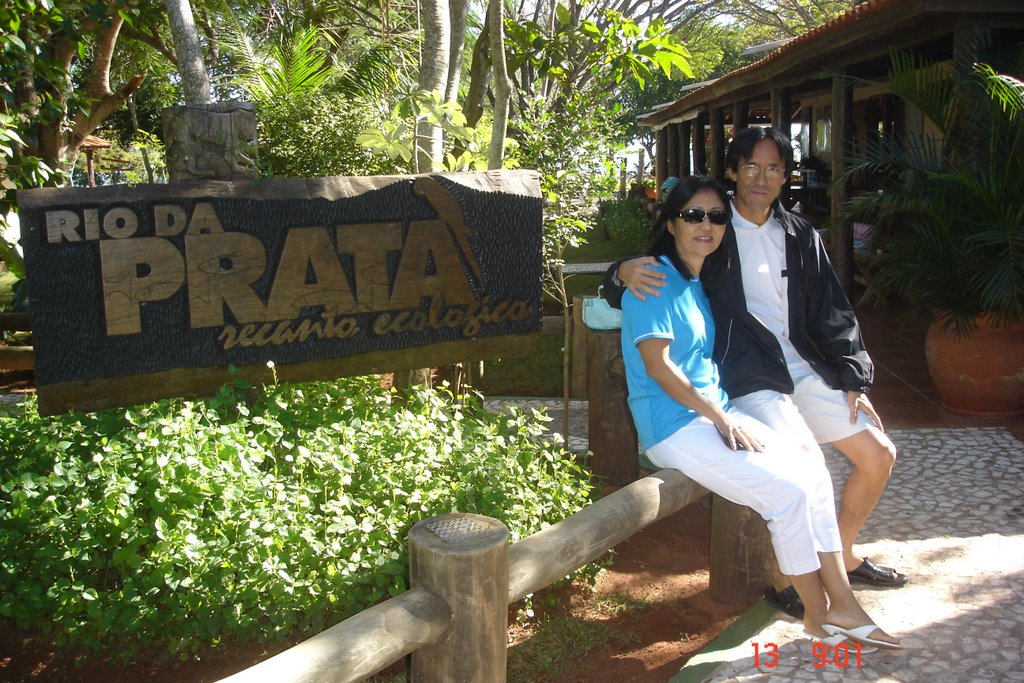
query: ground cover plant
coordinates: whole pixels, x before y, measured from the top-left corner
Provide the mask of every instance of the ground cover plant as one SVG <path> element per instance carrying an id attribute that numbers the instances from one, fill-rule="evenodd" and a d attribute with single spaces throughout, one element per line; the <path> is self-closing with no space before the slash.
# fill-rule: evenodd
<path id="1" fill-rule="evenodd" d="M 0 618 L 11 628 L 65 647 L 125 660 L 155 650 L 184 658 L 225 643 L 275 639 L 291 634 L 316 631 L 406 588 L 406 537 L 410 526 L 421 519 L 455 510 L 495 516 L 509 527 L 513 541 L 586 506 L 591 490 L 586 473 L 557 445 L 544 441 L 541 416 L 512 410 L 499 416 L 484 409 L 479 395 L 452 396 L 444 390 L 412 390 L 402 397 L 370 377 L 297 385 L 274 385 L 254 391 L 238 382 L 206 401 L 167 400 L 133 408 L 41 418 L 31 398 L 19 411 L 0 415 Z"/>

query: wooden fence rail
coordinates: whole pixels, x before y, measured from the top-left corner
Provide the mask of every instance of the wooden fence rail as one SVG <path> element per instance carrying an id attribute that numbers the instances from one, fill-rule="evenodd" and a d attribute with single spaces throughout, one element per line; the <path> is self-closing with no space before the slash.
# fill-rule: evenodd
<path id="1" fill-rule="evenodd" d="M 0 347 L 0 370 L 27 370 L 34 369 L 34 351 L 32 346 L 22 345 L 5 345 Z M 26 313 L 6 313 L 0 313 L 0 332 L 17 331 L 31 331 L 30 315 Z"/>
<path id="2" fill-rule="evenodd" d="M 304 642 L 261 663 L 225 679 L 224 683 L 253 683 L 264 680 L 279 683 L 312 683 L 316 681 L 356 682 L 367 677 L 409 654 L 436 645 L 455 628 L 448 599 L 417 585 L 409 591 L 347 619 Z M 631 483 L 556 524 L 508 547 L 508 592 L 499 609 L 503 619 L 507 620 L 507 605 L 550 584 L 595 559 L 642 528 L 677 511 L 705 495 L 707 491 L 678 471 L 666 469 Z M 411 680 L 456 682 L 438 673 L 436 658 L 423 658 L 419 670 L 414 656 Z M 448 643 L 447 650 L 457 650 L 456 660 L 466 667 L 466 658 L 481 650 L 472 642 Z M 471 675 L 458 680 L 497 683 L 504 681 L 504 658 L 497 674 Z M 433 519 L 458 521 L 463 516 L 457 514 Z M 486 584 L 487 576 L 476 576 L 476 580 Z M 414 529 L 410 534 L 410 545 L 415 544 Z M 491 663 L 479 663 L 486 671 Z M 413 571 L 414 577 L 424 571 Z"/>

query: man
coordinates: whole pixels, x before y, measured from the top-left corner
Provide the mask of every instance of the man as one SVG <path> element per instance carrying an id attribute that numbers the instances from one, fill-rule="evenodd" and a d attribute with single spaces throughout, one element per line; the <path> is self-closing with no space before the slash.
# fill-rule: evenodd
<path id="1" fill-rule="evenodd" d="M 860 529 L 879 500 L 895 459 L 895 450 L 866 394 L 872 382 L 873 366 L 865 350 L 854 313 L 830 265 L 823 244 L 810 224 L 785 210 L 778 199 L 792 166 L 792 149 L 789 139 L 775 128 L 754 128 L 741 130 L 727 148 L 727 175 L 737 185 L 730 220 L 723 243 L 740 263 L 724 278 L 712 278 L 704 284 L 712 304 L 717 332 L 714 356 L 720 367 L 723 387 L 737 407 L 780 431 L 791 434 L 795 425 L 808 428 L 803 438 L 832 445 L 854 465 L 845 485 L 838 519 L 843 545 L 843 558 L 850 580 L 883 588 L 905 585 L 909 577 L 855 554 L 853 546 Z M 639 257 L 610 267 L 603 292 L 611 304 L 617 306 L 625 285 L 641 299 L 648 295 L 658 296 L 665 277 L 651 257 Z M 792 616 L 802 616 L 803 607 L 791 586 L 777 578 L 776 585 L 765 590 L 767 598 Z"/>

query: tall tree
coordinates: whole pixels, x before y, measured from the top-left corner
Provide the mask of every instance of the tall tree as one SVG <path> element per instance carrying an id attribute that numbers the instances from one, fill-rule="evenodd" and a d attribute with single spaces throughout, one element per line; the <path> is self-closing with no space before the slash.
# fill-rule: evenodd
<path id="1" fill-rule="evenodd" d="M 418 86 L 420 91 L 441 93 L 442 98 L 446 90 L 450 60 L 451 26 L 448 0 L 423 0 L 420 4 L 423 36 L 421 51 Z M 429 171 L 443 158 L 443 131 L 440 125 L 425 117 L 420 117 L 416 126 L 417 141 L 415 155 L 417 172 Z"/>
<path id="2" fill-rule="evenodd" d="M 457 102 L 459 95 L 459 88 L 463 66 L 462 61 L 466 39 L 468 0 L 449 0 L 449 18 L 450 34 L 448 75 L 446 80 L 445 97 L 445 102 Z"/>
<path id="3" fill-rule="evenodd" d="M 189 0 L 165 0 L 171 32 L 176 50 L 178 67 L 181 78 L 183 96 L 186 104 L 193 105 L 209 104 L 212 100 L 210 83 L 197 30 Z"/>
<path id="4" fill-rule="evenodd" d="M 511 89 L 505 57 L 503 0 L 490 0 L 487 15 L 487 22 L 490 52 L 493 56 L 492 61 L 494 99 L 492 133 L 488 151 L 488 169 L 500 169 L 502 166 L 509 115 L 509 105 Z"/>
<path id="5" fill-rule="evenodd" d="M 95 131 L 111 113 L 121 108 L 143 81 L 144 75 L 137 72 L 112 88 L 110 82 L 111 66 L 119 36 L 130 8 L 127 1 L 72 3 L 38 3 L 31 0 L 17 0 L 0 7 L 3 54 L 0 64 L 0 112 L 10 117 L 8 124 L 18 135 L 20 142 L 2 153 L 7 176 L 21 187 L 29 187 L 40 182 L 61 182 L 61 175 L 27 176 L 29 169 L 38 168 L 37 159 L 51 171 L 67 171 L 77 157 L 83 140 Z"/>

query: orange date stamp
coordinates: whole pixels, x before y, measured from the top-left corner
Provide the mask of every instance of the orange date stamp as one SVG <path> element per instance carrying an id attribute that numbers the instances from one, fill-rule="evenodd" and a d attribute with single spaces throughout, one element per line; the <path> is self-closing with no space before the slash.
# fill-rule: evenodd
<path id="1" fill-rule="evenodd" d="M 830 646 L 820 642 L 815 642 L 812 646 L 812 663 L 815 668 L 823 669 L 827 667 L 834 667 L 838 669 L 845 669 L 850 667 L 861 668 L 862 647 L 860 643 L 848 644 L 844 642 L 834 646 Z M 779 663 L 779 648 L 777 644 L 772 642 L 764 643 L 752 642 L 754 653 L 754 668 L 776 668 Z"/>

